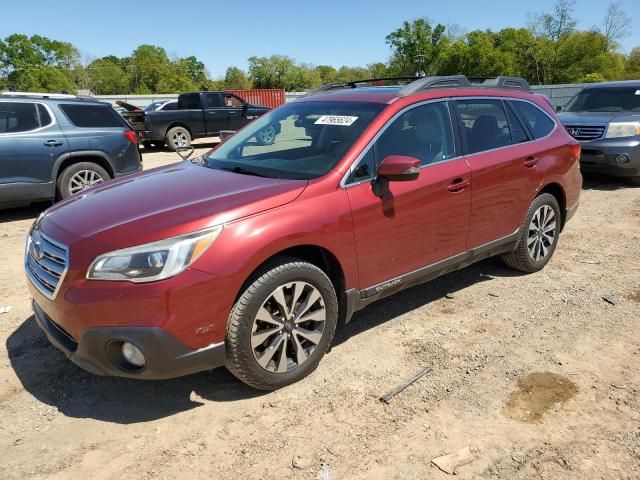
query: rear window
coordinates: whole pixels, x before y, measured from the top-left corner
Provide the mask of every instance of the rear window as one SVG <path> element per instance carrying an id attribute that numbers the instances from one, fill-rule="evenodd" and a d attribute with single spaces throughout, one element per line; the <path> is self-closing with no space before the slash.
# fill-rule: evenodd
<path id="1" fill-rule="evenodd" d="M 80 127 L 92 128 L 111 127 L 122 127 L 124 126 L 117 113 L 109 106 L 64 104 L 59 106 L 75 126 Z"/>
<path id="2" fill-rule="evenodd" d="M 528 102 L 518 101 L 512 101 L 512 103 L 528 125 L 535 139 L 539 139 L 548 135 L 553 129 L 555 124 L 547 115 L 538 108 Z"/>

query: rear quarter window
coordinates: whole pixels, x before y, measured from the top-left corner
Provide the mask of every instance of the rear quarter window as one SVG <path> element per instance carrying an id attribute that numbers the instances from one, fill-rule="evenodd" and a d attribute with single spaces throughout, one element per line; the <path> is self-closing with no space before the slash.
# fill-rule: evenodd
<path id="1" fill-rule="evenodd" d="M 64 104 L 59 106 L 62 110 L 75 126 L 83 128 L 121 127 L 125 127 L 117 114 L 110 106 L 88 105 Z"/>
<path id="2" fill-rule="evenodd" d="M 539 108 L 527 102 L 521 101 L 512 101 L 511 103 L 519 114 L 524 119 L 535 139 L 539 139 L 545 137 L 553 130 L 555 123 Z"/>

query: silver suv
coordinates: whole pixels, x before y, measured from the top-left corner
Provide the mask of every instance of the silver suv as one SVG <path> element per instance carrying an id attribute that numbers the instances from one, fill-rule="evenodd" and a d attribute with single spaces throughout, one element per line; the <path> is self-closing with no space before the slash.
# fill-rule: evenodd
<path id="1" fill-rule="evenodd" d="M 109 105 L 88 97 L 65 95 L 4 92 L 0 95 L 0 208 L 28 204 L 36 201 L 65 198 L 92 185 L 141 170 L 141 157 L 138 146 L 138 136 L 122 118 Z"/>

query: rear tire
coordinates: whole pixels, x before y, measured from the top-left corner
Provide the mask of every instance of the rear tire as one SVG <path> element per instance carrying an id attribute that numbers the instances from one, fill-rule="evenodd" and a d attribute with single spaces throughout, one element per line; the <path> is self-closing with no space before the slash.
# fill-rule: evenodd
<path id="1" fill-rule="evenodd" d="M 173 127 L 168 131 L 166 135 L 165 140 L 167 146 L 171 151 L 175 151 L 181 147 L 189 147 L 192 141 L 191 136 L 188 130 L 182 127 Z"/>
<path id="2" fill-rule="evenodd" d="M 314 371 L 331 344 L 336 328 L 338 316 L 338 302 L 335 290 L 330 280 L 322 270 L 313 265 L 294 258 L 283 258 L 265 267 L 253 282 L 244 290 L 231 311 L 228 322 L 226 336 L 226 367 L 241 381 L 255 388 L 263 390 L 274 390 L 299 381 Z"/>
<path id="3" fill-rule="evenodd" d="M 97 164 L 92 162 L 80 162 L 71 165 L 64 170 L 59 176 L 57 182 L 57 191 L 59 199 L 64 199 L 89 187 L 112 179 L 104 168 Z"/>
<path id="4" fill-rule="evenodd" d="M 534 199 L 527 213 L 517 246 L 515 250 L 501 257 L 506 265 L 516 270 L 528 273 L 538 272 L 549 262 L 556 248 L 562 224 L 562 219 L 559 205 L 555 197 L 547 193 L 543 193 Z"/>

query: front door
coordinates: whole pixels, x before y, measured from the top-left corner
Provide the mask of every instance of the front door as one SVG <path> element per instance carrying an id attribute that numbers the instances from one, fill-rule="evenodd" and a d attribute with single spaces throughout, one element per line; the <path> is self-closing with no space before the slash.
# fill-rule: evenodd
<path id="1" fill-rule="evenodd" d="M 246 103 L 238 97 L 229 93 L 222 93 L 223 100 L 229 119 L 229 123 L 228 130 L 238 130 L 244 126 L 247 122 L 246 117 L 247 110 Z"/>
<path id="2" fill-rule="evenodd" d="M 216 134 L 222 130 L 230 130 L 230 118 L 229 111 L 224 104 L 222 93 L 202 93 L 202 99 L 204 111 L 206 130 L 208 134 Z"/>
<path id="3" fill-rule="evenodd" d="M 449 110 L 446 102 L 434 102 L 411 107 L 396 117 L 363 157 L 347 181 L 346 187 L 352 210 L 360 289 L 364 290 L 423 267 L 465 252 L 471 202 L 470 168 L 464 158 L 457 156 Z M 388 191 L 374 192 L 372 178 L 378 164 L 388 155 L 404 155 L 420 159 L 422 166 L 418 180 L 402 182 L 388 182 Z"/>
<path id="4" fill-rule="evenodd" d="M 55 121 L 53 116 L 43 104 L 27 102 L 0 101 L 0 184 L 35 184 L 52 182 L 52 172 L 55 161 L 60 155 L 69 151 L 68 143 L 59 126 Z"/>

